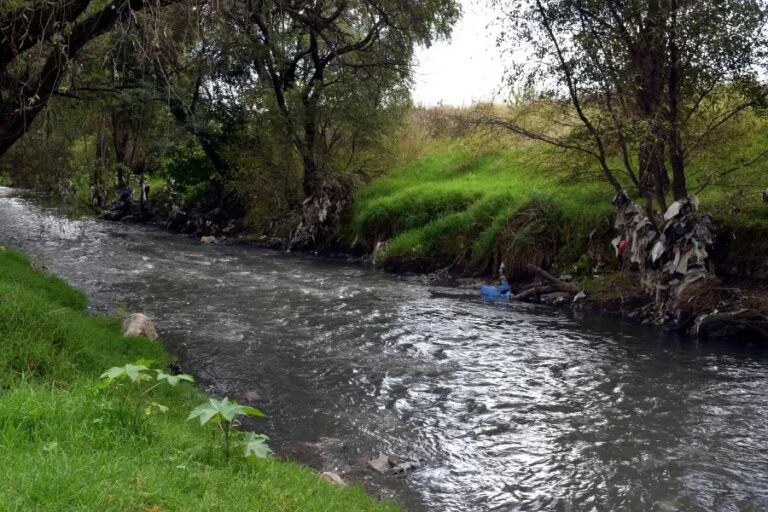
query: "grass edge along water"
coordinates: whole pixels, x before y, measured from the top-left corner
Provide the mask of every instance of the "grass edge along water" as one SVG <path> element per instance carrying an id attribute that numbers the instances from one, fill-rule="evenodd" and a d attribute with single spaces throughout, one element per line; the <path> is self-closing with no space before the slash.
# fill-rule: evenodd
<path id="1" fill-rule="evenodd" d="M 122 337 L 117 318 L 85 315 L 85 296 L 59 279 L 34 270 L 27 257 L 3 247 L 0 251 L 0 448 L 4 456 L 0 473 L 0 500 L 3 510 L 69 511 L 74 510 L 129 511 L 208 511 L 212 510 L 287 511 L 365 511 L 386 512 L 400 510 L 395 504 L 374 499 L 360 486 L 339 487 L 320 480 L 311 469 L 271 457 L 266 459 L 245 458 L 235 453 L 226 461 L 214 427 L 205 428 L 187 418 L 193 408 L 209 398 L 192 385 L 162 386 L 153 391 L 153 399 L 169 408 L 166 414 L 154 415 L 139 423 L 128 421 L 130 414 L 116 396 L 98 388 L 99 376 L 109 368 L 141 359 L 151 359 L 162 369 L 171 359 L 158 342 L 140 337 Z"/>

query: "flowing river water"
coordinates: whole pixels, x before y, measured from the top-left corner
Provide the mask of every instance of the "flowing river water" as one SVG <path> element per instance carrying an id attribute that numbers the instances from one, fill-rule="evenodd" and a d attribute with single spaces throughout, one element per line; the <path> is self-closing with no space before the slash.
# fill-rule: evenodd
<path id="1" fill-rule="evenodd" d="M 356 265 L 239 246 L 208 245 L 148 227 L 70 218 L 31 195 L 0 187 L 0 242 L 44 260 L 53 272 L 86 292 L 94 312 L 141 311 L 155 318 L 167 349 L 212 393 L 241 399 L 249 391 L 270 418 L 249 426 L 269 434 L 276 451 L 364 482 L 376 494 L 394 499 L 411 511 L 618 510 L 700 511 L 768 510 L 768 358 L 766 354 L 727 346 L 701 345 L 604 318 L 580 317 L 530 305 L 485 303 L 472 293 L 464 297 L 418 280 L 399 278 Z M 420 469 L 399 477 L 376 476 L 363 468 L 362 460 L 380 452 L 422 462 Z"/>

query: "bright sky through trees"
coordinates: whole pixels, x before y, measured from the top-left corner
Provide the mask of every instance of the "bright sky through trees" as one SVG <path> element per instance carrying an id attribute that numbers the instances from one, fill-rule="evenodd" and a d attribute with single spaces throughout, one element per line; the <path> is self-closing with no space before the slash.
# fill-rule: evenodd
<path id="1" fill-rule="evenodd" d="M 474 101 L 502 100 L 499 95 L 504 69 L 500 53 L 496 46 L 496 40 L 499 30 L 496 14 L 484 0 L 462 0 L 463 16 L 454 28 L 451 40 L 436 43 L 430 48 L 418 48 L 417 53 L 417 66 L 415 70 L 413 94 L 414 102 L 421 105 L 437 105 L 441 103 L 456 106 L 469 105 Z"/>

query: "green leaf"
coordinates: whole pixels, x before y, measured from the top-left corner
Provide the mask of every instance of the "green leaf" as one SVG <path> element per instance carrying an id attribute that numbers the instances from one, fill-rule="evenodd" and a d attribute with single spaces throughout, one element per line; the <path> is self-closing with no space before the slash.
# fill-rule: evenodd
<path id="1" fill-rule="evenodd" d="M 187 419 L 191 420 L 195 418 L 199 418 L 200 424 L 204 425 L 209 422 L 212 418 L 218 414 L 218 410 L 209 402 L 200 405 L 193 409 Z"/>
<path id="2" fill-rule="evenodd" d="M 219 400 L 212 398 L 206 403 L 200 405 L 191 411 L 188 420 L 199 418 L 201 426 L 214 419 L 220 422 L 230 423 L 238 416 L 250 415 L 251 416 L 265 417 L 266 415 L 258 409 L 247 406 L 243 406 L 226 398 Z"/>
<path id="3" fill-rule="evenodd" d="M 163 414 L 167 413 L 169 409 L 168 407 L 163 405 L 156 402 L 151 402 L 145 409 L 144 411 L 147 416 L 152 415 L 155 411 L 159 412 Z"/>
<path id="4" fill-rule="evenodd" d="M 187 374 L 172 375 L 167 373 L 162 370 L 156 370 L 157 376 L 157 380 L 160 381 L 165 380 L 168 384 L 172 386 L 176 386 L 182 380 L 190 382 L 194 382 L 194 379 L 191 375 Z"/>
<path id="5" fill-rule="evenodd" d="M 105 380 L 108 385 L 118 380 L 127 379 L 134 383 L 149 380 L 151 377 L 145 373 L 150 369 L 147 366 L 142 364 L 133 364 L 129 363 L 121 367 L 113 367 L 109 369 L 100 376 L 100 378 Z"/>
<path id="6" fill-rule="evenodd" d="M 239 406 L 234 402 L 230 402 L 228 398 L 225 397 L 217 406 L 220 414 L 225 421 L 230 422 L 237 416 L 240 414 Z"/>
<path id="7" fill-rule="evenodd" d="M 110 381 L 115 380 L 121 376 L 125 371 L 123 367 L 112 367 L 101 375 L 100 378 L 110 380 Z"/>
<path id="8" fill-rule="evenodd" d="M 269 439 L 265 434 L 256 434 L 251 432 L 247 434 L 243 447 L 244 448 L 243 455 L 246 457 L 267 458 L 273 452 L 266 443 Z"/>
<path id="9" fill-rule="evenodd" d="M 258 417 L 265 417 L 267 416 L 264 412 L 259 409 L 253 407 L 247 406 L 239 406 L 243 414 Z"/>

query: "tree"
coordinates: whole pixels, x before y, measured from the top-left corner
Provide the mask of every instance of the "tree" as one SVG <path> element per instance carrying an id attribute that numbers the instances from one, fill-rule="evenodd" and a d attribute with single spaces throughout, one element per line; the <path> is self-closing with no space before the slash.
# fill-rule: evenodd
<path id="1" fill-rule="evenodd" d="M 5 2 L 0 5 L 0 157 L 4 154 L 26 131 L 39 113 L 43 110 L 52 96 L 56 94 L 67 73 L 69 61 L 89 42 L 114 28 L 116 24 L 130 21 L 132 13 L 145 9 L 154 9 L 175 0 L 112 0 L 105 4 L 91 0 L 26 0 L 17 2 Z"/>
<path id="2" fill-rule="evenodd" d="M 446 36 L 460 12 L 454 0 L 407 1 L 397 0 L 354 0 L 350 1 L 306 0 L 231 0 L 210 11 L 220 23 L 220 30 L 232 35 L 226 45 L 230 70 L 239 69 L 240 73 L 221 78 L 243 91 L 238 96 L 249 101 L 248 108 L 275 130 L 299 158 L 303 172 L 302 187 L 307 205 L 317 212 L 327 212 L 327 201 L 346 200 L 348 195 L 337 182 L 345 167 L 352 167 L 365 141 L 380 135 L 384 126 L 378 127 L 372 121 L 408 100 L 407 85 L 410 81 L 413 52 L 415 44 L 429 44 L 435 37 Z M 310 228 L 309 238 L 315 238 L 314 228 Z M 305 227 L 311 222 L 305 214 Z M 321 224 L 327 216 L 321 213 Z"/>
<path id="3" fill-rule="evenodd" d="M 660 209 L 666 209 L 670 167 L 673 198 L 687 197 L 686 165 L 714 132 L 746 109 L 763 103 L 768 91 L 758 78 L 766 56 L 766 11 L 764 2 L 753 0 L 641 0 L 499 0 L 494 3 L 503 9 L 511 28 L 500 38 L 499 44 L 509 48 L 519 44 L 532 49 L 536 58 L 514 68 L 509 77 L 512 82 L 552 84 L 546 94 L 568 102 L 578 124 L 566 133 L 533 129 L 513 120 L 495 119 L 491 121 L 527 136 L 588 155 L 597 162 L 605 179 L 618 191 L 627 180 L 645 199 L 650 214 L 654 198 Z"/>

